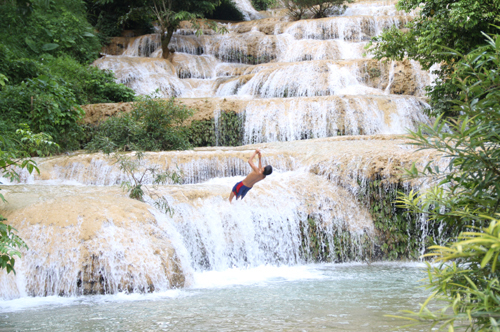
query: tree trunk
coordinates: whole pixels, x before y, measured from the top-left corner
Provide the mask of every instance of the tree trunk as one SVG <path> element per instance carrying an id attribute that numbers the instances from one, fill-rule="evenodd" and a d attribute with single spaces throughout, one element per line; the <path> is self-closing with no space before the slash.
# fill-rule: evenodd
<path id="1" fill-rule="evenodd" d="M 161 56 L 165 59 L 167 59 L 170 53 L 168 46 L 172 37 L 174 30 L 174 28 L 172 28 L 168 27 L 166 33 L 161 33 L 161 43 L 163 55 Z"/>

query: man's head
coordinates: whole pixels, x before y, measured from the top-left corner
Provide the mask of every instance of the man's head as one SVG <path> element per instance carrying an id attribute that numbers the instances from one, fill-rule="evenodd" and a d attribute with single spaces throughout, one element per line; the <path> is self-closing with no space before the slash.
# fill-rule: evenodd
<path id="1" fill-rule="evenodd" d="M 271 165 L 268 165 L 264 167 L 264 172 L 262 173 L 266 176 L 271 174 L 273 170 Z"/>

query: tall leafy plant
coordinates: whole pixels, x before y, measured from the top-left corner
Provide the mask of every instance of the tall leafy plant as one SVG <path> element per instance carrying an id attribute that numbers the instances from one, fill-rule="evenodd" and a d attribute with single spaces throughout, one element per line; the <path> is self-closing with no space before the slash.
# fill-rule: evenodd
<path id="1" fill-rule="evenodd" d="M 439 182 L 428 190 L 419 194 L 414 192 L 400 197 L 400 204 L 415 212 L 428 214 L 430 220 L 439 223 L 451 234 L 458 236 L 458 241 L 447 245 L 430 247 L 440 264 L 436 267 L 428 267 L 429 278 L 426 285 L 434 291 L 431 297 L 424 304 L 421 311 L 408 318 L 445 325 L 451 330 L 461 319 L 471 331 L 499 331 L 500 319 L 499 257 L 500 247 L 500 229 L 498 217 L 500 208 L 500 35 L 486 36 L 487 44 L 465 55 L 450 49 L 446 54 L 460 60 L 453 65 L 453 73 L 449 78 L 455 86 L 459 87 L 458 99 L 454 100 L 454 109 L 459 115 L 456 120 L 447 120 L 440 116 L 432 126 L 423 125 L 418 131 L 409 134 L 413 144 L 423 149 L 433 149 L 439 151 L 448 160 L 444 169 L 434 162 L 429 162 L 421 172 L 414 166 L 408 173 L 413 177 L 429 177 Z M 446 302 L 445 309 L 432 313 L 426 305 L 435 297 Z M 477 232 L 469 232 L 470 227 Z"/>

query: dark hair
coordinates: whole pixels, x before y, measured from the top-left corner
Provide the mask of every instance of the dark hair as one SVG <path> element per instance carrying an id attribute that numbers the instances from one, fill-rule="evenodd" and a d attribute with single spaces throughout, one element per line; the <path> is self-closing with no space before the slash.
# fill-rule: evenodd
<path id="1" fill-rule="evenodd" d="M 272 173 L 273 170 L 271 165 L 268 165 L 264 167 L 264 172 L 262 173 L 266 176 Z"/>

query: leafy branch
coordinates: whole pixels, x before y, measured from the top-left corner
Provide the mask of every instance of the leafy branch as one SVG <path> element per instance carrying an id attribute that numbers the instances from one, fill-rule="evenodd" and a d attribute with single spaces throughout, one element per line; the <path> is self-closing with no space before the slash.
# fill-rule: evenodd
<path id="1" fill-rule="evenodd" d="M 154 200 L 155 207 L 166 213 L 172 215 L 174 211 L 165 198 L 150 190 L 145 184 L 146 181 L 151 181 L 153 189 L 156 189 L 158 185 L 170 183 L 178 184 L 182 182 L 183 173 L 178 167 L 176 171 L 167 170 L 163 170 L 157 165 L 149 165 L 144 161 L 145 154 L 142 152 L 136 152 L 133 156 L 126 154 L 115 153 L 113 157 L 114 159 L 114 164 L 117 164 L 120 170 L 126 174 L 130 180 L 122 182 L 121 186 L 125 191 L 129 193 L 129 197 L 140 201 L 144 201 L 144 195 L 148 196 Z"/>

